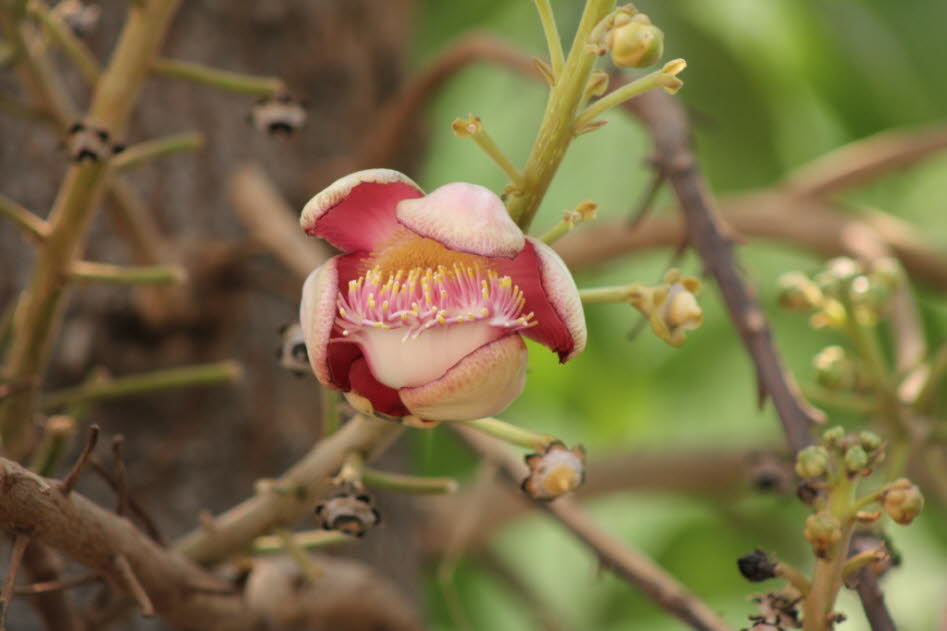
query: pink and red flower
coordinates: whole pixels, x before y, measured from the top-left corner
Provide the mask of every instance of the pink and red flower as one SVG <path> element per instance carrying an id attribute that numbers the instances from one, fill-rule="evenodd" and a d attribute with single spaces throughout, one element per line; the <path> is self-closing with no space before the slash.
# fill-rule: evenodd
<path id="1" fill-rule="evenodd" d="M 525 236 L 508 215 L 500 199 L 488 189 L 468 183 L 446 184 L 426 196 L 414 182 L 395 170 L 375 169 L 349 174 L 314 197 L 304 208 L 300 223 L 308 235 L 322 237 L 344 252 L 314 270 L 304 284 L 300 315 L 310 362 L 319 381 L 386 415 L 438 421 L 475 419 L 500 413 L 521 393 L 524 384 L 527 351 L 521 335 L 550 347 L 565 362 L 585 348 L 586 330 L 580 298 L 570 273 L 558 255 L 543 242 Z"/>

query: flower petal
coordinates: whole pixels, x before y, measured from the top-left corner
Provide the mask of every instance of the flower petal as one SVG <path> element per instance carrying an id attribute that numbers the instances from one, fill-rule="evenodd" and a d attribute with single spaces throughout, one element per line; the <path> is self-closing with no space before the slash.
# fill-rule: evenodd
<path id="1" fill-rule="evenodd" d="M 424 386 L 400 389 L 399 393 L 404 404 L 412 414 L 421 418 L 439 421 L 470 420 L 498 414 L 520 395 L 524 386 L 528 350 L 519 335 L 513 334 L 501 338 L 476 350 L 465 357 L 450 369 L 443 377 Z"/>
<path id="2" fill-rule="evenodd" d="M 370 251 L 378 244 L 386 240 L 399 226 L 395 217 L 395 208 L 400 201 L 423 196 L 423 192 L 411 179 L 397 171 L 386 169 L 371 169 L 350 174 L 338 180 L 310 200 L 303 209 L 300 224 L 307 234 L 324 238 L 342 251 Z"/>
<path id="3" fill-rule="evenodd" d="M 393 389 L 378 382 L 372 374 L 365 359 L 361 357 L 352 363 L 348 378 L 351 387 L 351 391 L 366 398 L 371 404 L 374 411 L 400 418 L 408 414 L 408 410 L 400 398 L 398 390 Z"/>
<path id="4" fill-rule="evenodd" d="M 553 249 L 541 241 L 526 236 L 526 244 L 522 252 L 512 261 L 495 260 L 498 273 L 511 276 L 514 282 L 524 293 L 526 310 L 534 313 L 536 325 L 522 331 L 523 335 L 548 347 L 559 354 L 560 362 L 566 362 L 584 349 L 587 337 L 586 325 L 580 296 L 569 269 Z"/>
<path id="5" fill-rule="evenodd" d="M 303 286 L 300 308 L 300 321 L 306 344 L 309 360 L 315 375 L 320 382 L 327 385 L 331 384 L 327 359 L 329 340 L 334 324 L 337 309 L 336 305 L 338 289 L 338 274 L 337 265 L 339 257 L 332 257 L 308 276 Z"/>
<path id="6" fill-rule="evenodd" d="M 440 187 L 424 197 L 415 199 L 406 199 L 398 203 L 396 214 L 399 222 L 421 236 L 436 240 L 452 250 L 490 257 L 514 258 L 524 247 L 524 235 L 518 226 L 512 221 L 499 197 L 484 187 L 467 183 L 452 183 Z"/>

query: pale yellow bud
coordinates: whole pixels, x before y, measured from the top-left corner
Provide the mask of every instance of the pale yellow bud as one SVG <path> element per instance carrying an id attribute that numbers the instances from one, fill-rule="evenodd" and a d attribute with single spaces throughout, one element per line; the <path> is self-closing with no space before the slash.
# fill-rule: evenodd
<path id="1" fill-rule="evenodd" d="M 613 61 L 617 66 L 638 68 L 650 66 L 658 62 L 663 54 L 663 44 L 664 36 L 662 31 L 651 23 L 648 17 L 643 14 L 637 14 L 626 21 L 616 19 L 615 26 L 610 32 L 607 39 Z"/>

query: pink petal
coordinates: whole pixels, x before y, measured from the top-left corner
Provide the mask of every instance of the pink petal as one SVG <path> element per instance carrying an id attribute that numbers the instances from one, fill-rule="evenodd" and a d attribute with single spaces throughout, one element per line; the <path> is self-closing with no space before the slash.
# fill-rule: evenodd
<path id="1" fill-rule="evenodd" d="M 361 358 L 352 363 L 348 378 L 352 391 L 366 398 L 370 401 L 375 412 L 378 412 L 399 418 L 408 415 L 408 410 L 399 396 L 399 392 L 378 382 L 372 374 L 365 359 Z"/>
<path id="2" fill-rule="evenodd" d="M 522 331 L 523 335 L 548 347 L 559 354 L 561 363 L 567 361 L 584 349 L 587 335 L 583 309 L 576 285 L 569 270 L 555 251 L 543 242 L 526 236 L 526 245 L 521 253 L 511 261 L 499 259 L 495 261 L 498 273 L 510 276 L 523 292 L 525 297 L 525 310 L 535 313 L 536 325 Z"/>
<path id="3" fill-rule="evenodd" d="M 401 399 L 412 414 L 421 418 L 438 421 L 469 420 L 498 414 L 520 395 L 524 386 L 528 350 L 519 335 L 513 334 L 501 338 L 476 350 L 465 357 L 455 365 L 441 378 L 423 386 L 399 389 Z"/>
<path id="4" fill-rule="evenodd" d="M 332 257 L 308 276 L 303 286 L 300 309 L 300 321 L 306 344 L 309 360 L 315 375 L 320 382 L 327 385 L 331 384 L 327 359 L 329 342 L 335 319 L 338 288 L 338 276 L 337 265 L 339 257 Z"/>
<path id="5" fill-rule="evenodd" d="M 422 198 L 402 200 L 397 206 L 397 221 L 421 236 L 436 240 L 452 250 L 475 254 L 483 256 L 513 258 L 524 248 L 524 237 L 522 232 L 509 216 L 501 200 L 491 191 L 481 186 L 465 183 L 450 183 L 439 188 Z"/>
<path id="6" fill-rule="evenodd" d="M 350 174 L 338 180 L 310 200 L 303 209 L 300 224 L 307 234 L 324 238 L 342 251 L 370 251 L 389 237 L 399 226 L 395 217 L 395 207 L 400 201 L 423 196 L 423 192 L 412 180 L 397 171 L 385 169 L 371 169 Z"/>

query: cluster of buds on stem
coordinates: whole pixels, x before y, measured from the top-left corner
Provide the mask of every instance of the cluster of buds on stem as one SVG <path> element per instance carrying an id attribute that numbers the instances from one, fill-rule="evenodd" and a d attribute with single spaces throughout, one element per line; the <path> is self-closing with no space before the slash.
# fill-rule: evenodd
<path id="1" fill-rule="evenodd" d="M 784 308 L 806 312 L 812 312 L 811 323 L 814 328 L 828 328 L 843 329 L 851 319 L 856 319 L 859 323 L 868 325 L 876 323 L 886 312 L 891 294 L 901 280 L 902 276 L 898 262 L 891 258 L 883 257 L 864 264 L 847 257 L 838 257 L 828 261 L 824 269 L 811 277 L 799 272 L 790 272 L 780 278 L 779 302 Z"/>
<path id="2" fill-rule="evenodd" d="M 590 35 L 589 49 L 597 55 L 603 55 L 610 51 L 612 60 L 616 66 L 623 67 L 641 68 L 653 65 L 659 61 L 663 55 L 664 33 L 652 23 L 648 16 L 638 11 L 631 3 L 617 9 L 600 22 Z"/>
<path id="3" fill-rule="evenodd" d="M 696 299 L 696 294 L 700 291 L 701 285 L 700 281 L 693 277 L 684 277 L 678 269 L 671 269 L 666 273 L 663 284 L 653 288 L 640 286 L 634 288 L 630 293 L 629 302 L 647 318 L 654 333 L 660 338 L 673 346 L 681 346 L 685 340 L 687 332 L 696 329 L 702 324 L 703 318 L 702 310 Z"/>

